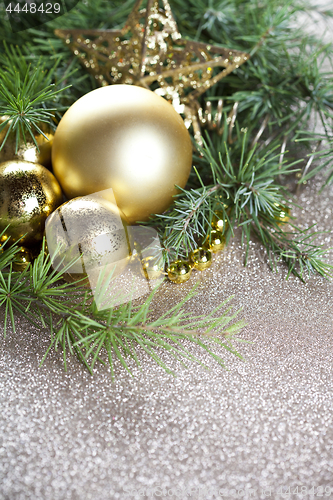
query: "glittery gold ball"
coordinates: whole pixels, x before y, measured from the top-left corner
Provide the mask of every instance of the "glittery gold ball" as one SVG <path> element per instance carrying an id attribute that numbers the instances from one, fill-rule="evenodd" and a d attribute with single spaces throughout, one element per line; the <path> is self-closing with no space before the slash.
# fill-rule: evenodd
<path id="1" fill-rule="evenodd" d="M 278 225 L 289 222 L 290 216 L 290 208 L 281 204 L 276 203 L 274 204 L 278 213 L 275 216 L 275 220 L 277 221 Z"/>
<path id="2" fill-rule="evenodd" d="M 52 160 L 54 172 L 68 198 L 86 195 L 112 188 L 117 204 L 131 223 L 148 219 L 151 214 L 164 212 L 170 205 L 177 190 L 176 185 L 184 187 L 189 176 L 192 162 L 192 143 L 188 132 L 181 117 L 167 101 L 152 91 L 137 86 L 125 85 L 111 85 L 91 91 L 72 105 L 62 118 L 55 133 L 52 151 Z"/>
<path id="3" fill-rule="evenodd" d="M 32 261 L 32 256 L 28 248 L 22 247 L 21 246 L 19 251 L 15 256 L 12 267 L 14 271 L 22 272 Z"/>
<path id="4" fill-rule="evenodd" d="M 20 161 L 22 160 L 40 164 L 48 168 L 51 168 L 51 153 L 54 134 L 52 133 L 47 125 L 40 124 L 42 130 L 45 135 L 37 133 L 34 136 L 38 146 L 38 148 L 28 133 L 26 136 L 26 144 L 22 139 L 16 151 L 16 133 L 11 133 L 9 134 L 0 152 L 0 163 L 7 161 L 16 160 Z M 6 127 L 0 132 L 0 144 L 1 146 L 7 134 L 10 123 L 8 123 Z M 0 124 L 6 120 L 7 116 L 0 116 Z"/>
<path id="5" fill-rule="evenodd" d="M 190 264 L 196 269 L 201 271 L 202 270 L 209 268 L 212 262 L 212 256 L 211 251 L 204 247 L 199 247 L 193 251 L 189 254 Z"/>
<path id="6" fill-rule="evenodd" d="M 211 234 L 211 238 L 210 241 L 208 236 L 207 238 L 204 246 L 207 246 L 210 250 L 211 252 L 215 253 L 221 250 L 225 247 L 226 241 L 225 242 L 225 237 L 220 231 L 216 230 L 212 230 L 210 234 Z"/>
<path id="7" fill-rule="evenodd" d="M 47 245 L 53 266 L 60 271 L 64 269 L 63 277 L 68 281 L 75 281 L 84 278 L 95 278 L 97 272 L 103 271 L 115 277 L 127 266 L 131 252 L 126 219 L 117 206 L 98 196 L 78 197 L 63 204 L 54 211 L 46 221 L 46 231 Z M 65 266 L 71 266 L 65 271 Z M 87 280 L 82 282 L 88 284 Z"/>
<path id="8" fill-rule="evenodd" d="M 45 220 L 62 202 L 62 194 L 60 186 L 53 174 L 41 165 L 23 161 L 10 161 L 0 164 L 0 232 L 4 230 L 8 224 L 11 224 L 2 238 L 2 242 L 11 237 L 11 241 L 16 241 L 22 236 L 27 233 L 21 241 L 26 246 L 33 245 L 41 241 L 43 236 Z"/>
<path id="9" fill-rule="evenodd" d="M 175 283 L 179 284 L 185 282 L 190 278 L 192 269 L 189 263 L 187 261 L 179 260 L 178 260 L 171 263 L 167 270 L 168 278 Z"/>

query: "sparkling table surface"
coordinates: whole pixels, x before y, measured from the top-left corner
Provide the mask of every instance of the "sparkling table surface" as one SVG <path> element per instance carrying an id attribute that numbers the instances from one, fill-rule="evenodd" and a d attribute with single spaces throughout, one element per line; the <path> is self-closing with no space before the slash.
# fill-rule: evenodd
<path id="1" fill-rule="evenodd" d="M 236 345 L 245 358 L 244 362 L 218 348 L 218 353 L 224 356 L 228 370 L 221 368 L 203 352 L 188 346 L 208 366 L 208 370 L 194 364 L 184 369 L 163 352 L 162 357 L 177 373 L 176 377 L 167 374 L 142 352 L 140 356 L 142 371 L 133 367 L 133 378 L 116 363 L 116 379 L 113 383 L 107 368 L 99 367 L 92 378 L 75 359 L 70 361 L 67 374 L 63 371 L 61 353 L 52 353 L 40 369 L 39 364 L 49 344 L 49 332 L 33 328 L 23 318 L 18 321 L 16 334 L 11 333 L 0 343 L 0 500 L 103 500 L 149 498 L 188 498 L 209 500 L 215 498 L 275 499 L 286 498 L 333 498 L 333 283 L 321 278 L 312 278 L 304 284 L 294 277 L 286 281 L 286 270 L 279 265 L 278 274 L 272 273 L 260 243 L 252 242 L 249 265 L 245 268 L 238 234 L 225 251 L 220 253 L 209 270 L 196 274 L 184 285 L 164 284 L 154 304 L 156 315 L 179 301 L 199 278 L 198 296 L 188 306 L 199 314 L 207 313 L 233 294 L 234 308 L 244 307 L 241 315 L 248 322 L 239 337 L 252 343 Z M 292 211 L 299 225 L 306 228 L 317 221 L 317 230 L 328 231 L 319 238 L 328 247 L 333 246 L 333 187 L 327 188 L 318 196 L 319 182 L 304 187 L 297 202 L 303 207 Z M 304 22 L 311 28 L 324 30 L 319 17 L 316 27 L 305 16 Z M 332 40 L 331 28 L 327 33 L 327 41 Z M 333 265 L 333 251 L 328 259 Z"/>
<path id="2" fill-rule="evenodd" d="M 242 315 L 248 323 L 239 336 L 253 343 L 237 345 L 246 362 L 218 350 L 225 358 L 228 370 L 219 367 L 205 354 L 189 346 L 209 366 L 208 370 L 192 363 L 187 370 L 162 353 L 163 357 L 177 373 L 176 377 L 167 374 L 141 352 L 142 372 L 133 367 L 133 378 L 117 364 L 116 381 L 112 382 L 107 368 L 99 367 L 92 378 L 75 359 L 70 362 L 68 372 L 64 374 L 60 353 L 52 353 L 42 367 L 38 367 L 49 342 L 48 332 L 36 330 L 20 318 L 16 333 L 1 341 L 0 374 L 0 500 L 36 500 L 154 498 L 283 498 L 282 493 L 302 491 L 306 498 L 333 496 L 333 438 L 332 415 L 333 391 L 332 363 L 333 359 L 333 284 L 323 278 L 312 278 L 304 284 L 294 277 L 285 280 L 286 270 L 280 266 L 277 275 L 270 270 L 260 244 L 252 242 L 249 266 L 243 267 L 243 252 L 237 235 L 226 250 L 218 255 L 210 269 L 196 275 L 184 285 L 164 284 L 154 305 L 157 313 L 179 300 L 199 280 L 198 297 L 190 303 L 191 310 L 201 313 L 208 312 L 232 294 L 235 308 L 243 307 Z M 302 209 L 293 210 L 303 228 L 318 221 L 318 230 L 329 231 L 319 237 L 326 246 L 333 246 L 333 188 L 326 189 L 321 196 L 316 195 L 318 184 L 305 187 L 299 198 Z"/>

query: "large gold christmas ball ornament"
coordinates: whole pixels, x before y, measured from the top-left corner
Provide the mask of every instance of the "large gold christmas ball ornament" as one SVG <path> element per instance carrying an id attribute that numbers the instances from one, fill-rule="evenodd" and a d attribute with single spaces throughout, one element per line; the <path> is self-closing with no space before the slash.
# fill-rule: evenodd
<path id="1" fill-rule="evenodd" d="M 87 284 L 96 277 L 96 270 L 112 278 L 119 274 L 128 264 L 131 253 L 126 217 L 114 204 L 96 195 L 74 198 L 63 204 L 47 219 L 45 228 L 46 232 L 47 245 L 53 267 L 60 271 L 64 271 L 63 277 L 68 281 L 75 281 L 83 279 L 83 284 Z"/>
<path id="2" fill-rule="evenodd" d="M 192 146 L 189 134 L 181 117 L 167 101 L 153 92 L 137 86 L 125 85 L 113 85 L 97 89 L 85 95 L 72 105 L 65 114 L 59 124 L 54 137 L 52 152 L 52 161 L 54 172 L 68 198 L 86 195 L 112 188 L 117 204 L 131 223 L 148 219 L 151 214 L 163 212 L 169 207 L 177 190 L 176 185 L 184 187 L 189 176 L 192 162 Z"/>
<path id="3" fill-rule="evenodd" d="M 9 161 L 0 164 L 0 234 L 9 225 L 7 230 L 0 240 L 4 241 L 10 237 L 12 242 L 24 237 L 20 242 L 25 246 L 30 246 L 38 243 L 42 240 L 43 236 L 45 221 L 50 214 L 62 203 L 62 194 L 60 186 L 53 174 L 41 165 L 23 161 Z"/>
<path id="4" fill-rule="evenodd" d="M 191 265 L 186 261 L 182 260 L 178 260 L 171 263 L 167 270 L 167 272 L 169 280 L 175 283 L 180 284 L 185 282 L 188 281 L 191 275 L 192 269 Z"/>

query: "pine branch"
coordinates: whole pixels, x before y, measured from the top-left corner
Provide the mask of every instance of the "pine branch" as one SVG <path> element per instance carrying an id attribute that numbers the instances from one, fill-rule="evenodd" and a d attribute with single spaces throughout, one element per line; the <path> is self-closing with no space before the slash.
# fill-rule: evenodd
<path id="1" fill-rule="evenodd" d="M 57 67 L 57 62 L 50 71 L 46 72 L 40 60 L 34 68 L 27 63 L 19 48 L 8 48 L 5 43 L 6 53 L 0 59 L 4 70 L 0 74 L 0 115 L 5 117 L 0 126 L 0 132 L 5 129 L 5 136 L 0 147 L 2 149 L 10 135 L 15 135 L 16 153 L 21 142 L 26 143 L 26 136 L 30 137 L 38 149 L 34 133 L 38 132 L 46 137 L 41 127 L 42 123 L 54 126 L 53 122 L 54 112 L 62 108 L 58 100 L 58 95 L 70 86 L 55 89 L 55 85 L 51 83 Z M 61 80 L 57 84 L 61 86 Z"/>
<path id="2" fill-rule="evenodd" d="M 99 310 L 91 294 L 80 283 L 72 284 L 64 283 L 61 278 L 64 270 L 60 273 L 52 269 L 49 257 L 45 257 L 44 247 L 35 262 L 22 273 L 12 272 L 12 263 L 19 248 L 18 243 L 4 249 L 0 256 L 0 305 L 4 310 L 4 334 L 6 335 L 9 323 L 15 328 L 15 314 L 22 315 L 32 323 L 49 329 L 51 336 L 50 345 L 42 361 L 43 362 L 51 349 L 62 348 L 64 365 L 67 370 L 67 354 L 75 354 L 91 374 L 96 362 L 103 362 L 103 352 L 107 353 L 112 375 L 114 375 L 114 361 L 117 357 L 125 369 L 131 372 L 127 358 L 133 358 L 139 367 L 138 351 L 143 350 L 168 372 L 172 372 L 159 354 L 161 348 L 167 352 L 185 366 L 187 361 L 194 361 L 204 366 L 198 357 L 194 355 L 184 346 L 183 341 L 188 340 L 208 352 L 215 361 L 224 367 L 224 362 L 220 355 L 214 352 L 213 345 L 220 346 L 241 359 L 242 357 L 233 346 L 233 342 L 242 340 L 236 337 L 244 325 L 244 321 L 235 321 L 239 311 L 232 314 L 230 307 L 223 311 L 228 301 L 223 303 L 206 316 L 197 316 L 186 312 L 186 304 L 196 296 L 194 288 L 179 304 L 172 307 L 159 317 L 153 318 L 152 304 L 157 292 L 156 288 L 142 305 L 136 305 L 131 301 L 114 308 Z"/>
<path id="3" fill-rule="evenodd" d="M 313 242 L 318 233 L 309 228 L 305 231 L 293 226 L 294 232 L 288 232 L 281 227 L 280 213 L 283 206 L 287 210 L 290 195 L 279 182 L 280 177 L 293 174 L 299 170 L 294 168 L 300 160 L 295 161 L 289 165 L 280 161 L 280 144 L 270 144 L 269 148 L 250 147 L 248 133 L 237 130 L 237 134 L 242 136 L 242 148 L 238 149 L 239 140 L 234 147 L 222 143 L 218 152 L 208 135 L 208 143 L 204 142 L 204 147 L 198 146 L 200 165 L 207 178 L 207 164 L 210 168 L 213 184 L 204 184 L 198 171 L 197 176 L 200 187 L 182 190 L 175 200 L 174 206 L 167 213 L 157 216 L 149 222 L 159 231 L 164 247 L 163 255 L 167 264 L 178 258 L 186 258 L 191 251 L 209 238 L 212 220 L 218 216 L 227 222 L 221 231 L 226 231 L 227 242 L 238 226 L 242 232 L 242 241 L 246 244 L 245 257 L 245 265 L 248 258 L 249 246 L 252 232 L 264 245 L 274 269 L 278 260 L 284 261 L 288 268 L 288 277 L 291 272 L 302 279 L 306 270 L 309 275 L 315 273 L 328 277 L 332 268 L 323 259 L 327 251 L 321 247 L 316 246 Z"/>
<path id="4" fill-rule="evenodd" d="M 319 174 L 320 172 L 324 172 L 325 179 L 323 184 L 321 190 L 325 187 L 333 182 L 333 127 L 331 124 L 331 130 L 323 134 L 300 131 L 299 130 L 298 137 L 294 142 L 312 144 L 312 152 L 308 154 L 308 160 L 299 180 L 299 185 L 307 181 Z M 315 164 L 314 168 L 310 168 L 312 164 L 313 160 L 315 160 Z"/>

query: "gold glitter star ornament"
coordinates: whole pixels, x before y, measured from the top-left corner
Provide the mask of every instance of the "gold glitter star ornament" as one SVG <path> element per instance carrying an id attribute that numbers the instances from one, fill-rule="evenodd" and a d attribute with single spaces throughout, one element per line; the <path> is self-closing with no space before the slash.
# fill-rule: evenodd
<path id="1" fill-rule="evenodd" d="M 216 83 L 242 64 L 248 59 L 249 55 L 243 52 L 183 39 L 179 31 L 167 0 L 162 0 L 163 8 L 160 8 L 160 0 L 148 0 L 146 8 L 141 8 L 144 0 L 137 0 L 122 30 L 55 30 L 56 35 L 63 39 L 86 68 L 98 81 L 103 86 L 116 83 L 131 84 L 149 88 L 154 84 L 155 92 L 171 101 L 176 110 L 185 115 L 185 122 L 188 128 L 192 122 L 196 139 L 200 136 L 198 113 L 202 112 L 198 98 Z M 219 72 L 214 74 L 214 68 L 224 68 Z"/>

